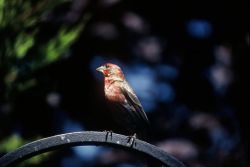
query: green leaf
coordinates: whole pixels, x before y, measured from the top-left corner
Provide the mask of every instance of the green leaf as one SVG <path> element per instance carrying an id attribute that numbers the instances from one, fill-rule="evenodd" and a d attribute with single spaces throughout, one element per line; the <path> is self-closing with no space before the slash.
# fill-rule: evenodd
<path id="1" fill-rule="evenodd" d="M 81 24 L 77 26 L 70 30 L 66 30 L 68 29 L 65 27 L 61 28 L 58 33 L 57 36 L 49 41 L 45 49 L 46 58 L 45 61 L 46 63 L 50 63 L 55 61 L 59 59 L 62 55 L 70 46 L 76 39 L 79 35 L 81 31 L 83 28 L 83 24 Z"/>
<path id="2" fill-rule="evenodd" d="M 2 27 L 4 23 L 4 8 L 5 0 L 0 0 L 0 27 Z"/>
<path id="3" fill-rule="evenodd" d="M 48 152 L 41 154 L 33 157 L 25 161 L 24 160 L 24 164 L 35 165 L 37 165 L 41 163 L 44 159 L 48 158 L 48 155 L 52 153 L 49 152 Z"/>
<path id="4" fill-rule="evenodd" d="M 34 34 L 28 35 L 30 34 L 20 33 L 17 37 L 14 47 L 15 49 L 15 53 L 17 58 L 20 59 L 24 57 L 29 49 L 34 45 Z"/>
<path id="5" fill-rule="evenodd" d="M 0 143 L 0 151 L 7 152 L 9 152 L 14 150 L 19 147 L 23 144 L 23 139 L 19 136 L 15 134 L 14 134 L 10 136 Z"/>

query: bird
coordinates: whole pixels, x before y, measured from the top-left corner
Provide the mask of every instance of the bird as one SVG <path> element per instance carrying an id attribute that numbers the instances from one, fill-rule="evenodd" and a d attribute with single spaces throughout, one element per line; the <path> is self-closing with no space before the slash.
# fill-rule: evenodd
<path id="1" fill-rule="evenodd" d="M 104 77 L 104 90 L 105 98 L 110 109 L 111 114 L 114 120 L 123 130 L 126 134 L 125 135 L 129 134 L 132 139 L 132 146 L 135 138 L 146 140 L 148 139 L 149 131 L 149 121 L 140 101 L 131 87 L 125 78 L 125 76 L 122 70 L 117 64 L 107 63 L 95 69 L 102 73 Z"/>

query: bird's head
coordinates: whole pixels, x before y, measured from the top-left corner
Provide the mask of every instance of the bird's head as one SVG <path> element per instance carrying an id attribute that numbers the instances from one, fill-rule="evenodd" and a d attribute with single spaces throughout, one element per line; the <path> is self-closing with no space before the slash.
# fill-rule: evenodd
<path id="1" fill-rule="evenodd" d="M 97 68 L 96 70 L 100 72 L 104 75 L 105 78 L 115 78 L 124 80 L 124 75 L 120 67 L 114 64 L 110 63 L 107 63 Z"/>

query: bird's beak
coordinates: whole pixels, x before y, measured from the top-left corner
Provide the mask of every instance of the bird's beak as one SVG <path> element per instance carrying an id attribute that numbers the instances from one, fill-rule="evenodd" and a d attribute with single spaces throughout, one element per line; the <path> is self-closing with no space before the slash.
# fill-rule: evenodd
<path id="1" fill-rule="evenodd" d="M 100 72 L 102 72 L 106 69 L 105 68 L 104 66 L 101 66 L 96 69 L 96 70 Z"/>

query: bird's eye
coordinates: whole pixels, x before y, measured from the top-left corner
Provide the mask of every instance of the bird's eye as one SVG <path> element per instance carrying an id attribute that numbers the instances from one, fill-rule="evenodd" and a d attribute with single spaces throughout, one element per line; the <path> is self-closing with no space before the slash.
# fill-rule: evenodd
<path id="1" fill-rule="evenodd" d="M 110 67 L 106 64 L 105 67 L 107 69 Z"/>

